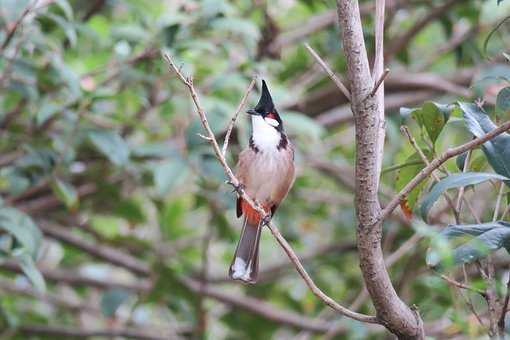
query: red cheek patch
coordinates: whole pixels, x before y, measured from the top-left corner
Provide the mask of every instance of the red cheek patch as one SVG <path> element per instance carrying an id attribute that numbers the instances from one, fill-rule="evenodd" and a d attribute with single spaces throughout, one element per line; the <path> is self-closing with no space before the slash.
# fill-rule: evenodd
<path id="1" fill-rule="evenodd" d="M 268 113 L 266 116 L 266 118 L 268 118 L 276 120 L 276 116 L 275 114 L 271 112 L 272 113 Z"/>

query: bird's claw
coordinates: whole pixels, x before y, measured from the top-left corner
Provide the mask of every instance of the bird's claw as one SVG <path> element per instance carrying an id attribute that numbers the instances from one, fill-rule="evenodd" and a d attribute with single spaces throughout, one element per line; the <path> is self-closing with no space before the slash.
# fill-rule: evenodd
<path id="1" fill-rule="evenodd" d="M 261 225 L 264 226 L 268 226 L 271 220 L 271 214 L 266 214 L 261 220 Z"/>
<path id="2" fill-rule="evenodd" d="M 242 192 L 245 188 L 244 184 L 240 183 L 236 185 L 232 181 L 228 180 L 230 181 L 225 182 L 233 187 L 233 191 L 231 192 L 234 192 L 241 196 Z"/>

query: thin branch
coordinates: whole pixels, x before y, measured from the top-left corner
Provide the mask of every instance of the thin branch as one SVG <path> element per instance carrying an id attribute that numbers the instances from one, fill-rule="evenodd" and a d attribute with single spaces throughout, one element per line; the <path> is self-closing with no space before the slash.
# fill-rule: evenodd
<path id="1" fill-rule="evenodd" d="M 429 165 L 424 168 L 394 197 L 382 211 L 379 218 L 379 222 L 385 220 L 390 214 L 399 204 L 402 199 L 412 190 L 434 171 L 449 159 L 471 149 L 475 148 L 493 138 L 509 130 L 510 128 L 510 121 L 508 121 L 482 136 L 454 148 L 449 149 L 438 157 L 431 161 Z"/>
<path id="2" fill-rule="evenodd" d="M 187 86 L 202 124 L 208 135 L 212 139 L 211 143 L 217 158 L 222 165 L 230 183 L 234 186 L 241 197 L 265 218 L 268 214 L 260 205 L 256 203 L 249 197 L 241 186 L 239 181 L 233 173 L 221 151 L 212 130 L 209 125 L 205 112 L 201 106 L 200 101 L 193 85 L 192 79 L 184 77 L 180 70 L 175 64 L 169 54 L 163 54 L 172 71 L 176 73 L 180 80 Z M 304 278 L 305 282 L 315 295 L 328 305 L 343 315 L 354 319 L 360 321 L 371 323 L 378 323 L 378 319 L 373 316 L 369 316 L 353 312 L 337 303 L 319 289 L 310 277 L 300 262 L 298 258 L 290 246 L 280 233 L 277 227 L 273 223 L 268 223 L 269 228 L 290 259 L 294 264 L 299 273 Z"/>
<path id="3" fill-rule="evenodd" d="M 414 138 L 411 134 L 407 126 L 403 125 L 401 127 L 401 131 L 405 134 L 409 141 L 411 145 L 419 155 L 422 160 L 427 167 L 430 163 L 429 160 L 419 146 Z M 453 212 L 455 220 L 458 225 L 460 221 L 459 213 L 453 201 L 453 200 L 447 192 L 444 192 L 444 195 L 447 201 Z M 435 170 L 431 174 L 435 181 L 439 183 L 440 179 Z"/>
<path id="4" fill-rule="evenodd" d="M 16 32 L 21 25 L 24 19 L 35 7 L 38 1 L 37 0 L 33 0 L 32 2 L 27 5 L 23 11 L 20 16 L 8 30 L 5 38 L 1 46 L 0 47 L 0 52 L 3 52 L 10 42 L 14 36 Z"/>
<path id="5" fill-rule="evenodd" d="M 499 212 L 503 194 L 505 183 L 502 181 L 500 184 L 499 192 L 498 193 L 495 207 L 493 215 L 493 222 L 497 220 Z"/>
<path id="6" fill-rule="evenodd" d="M 308 51 L 314 58 L 318 64 L 319 64 L 332 80 L 335 84 L 349 101 L 351 100 L 351 96 L 349 91 L 345 85 L 344 85 L 340 79 L 331 69 L 328 65 L 315 51 L 308 43 L 303 44 Z"/>
<path id="7" fill-rule="evenodd" d="M 239 308 L 253 313 L 259 315 L 268 320 L 287 325 L 300 329 L 316 332 L 323 333 L 330 329 L 333 323 L 320 319 L 312 319 L 296 313 L 280 310 L 273 305 L 264 301 L 248 296 L 241 296 L 238 294 L 233 294 L 231 290 L 225 291 L 209 286 L 203 287 L 199 282 L 188 278 L 184 278 L 180 281 L 194 292 L 206 296 L 236 308 Z"/>
<path id="8" fill-rule="evenodd" d="M 228 146 L 229 140 L 234 126 L 237 118 L 240 112 L 244 106 L 251 91 L 256 83 L 257 77 L 255 76 L 251 81 L 236 110 L 227 129 L 222 149 L 222 153 L 223 157 L 225 157 Z"/>
<path id="9" fill-rule="evenodd" d="M 501 220 L 504 220 L 506 216 L 506 215 L 510 213 L 510 206 L 509 204 L 503 213 L 501 217 Z"/>
<path id="10" fill-rule="evenodd" d="M 379 78 L 374 84 L 374 86 L 372 91 L 369 95 L 374 96 L 377 92 L 377 91 L 385 79 L 388 75 L 390 71 L 389 67 L 388 69 L 387 67 Z"/>
<path id="11" fill-rule="evenodd" d="M 486 293 L 482 290 L 472 287 L 463 283 L 459 282 L 454 279 L 447 276 L 443 274 L 439 274 L 440 277 L 445 281 L 454 286 L 458 288 L 469 290 L 479 294 L 483 297 L 486 297 Z"/>
<path id="12" fill-rule="evenodd" d="M 138 274 L 145 275 L 149 275 L 151 271 L 149 266 L 135 257 L 111 247 L 86 240 L 73 233 L 67 229 L 56 225 L 47 221 L 39 220 L 38 224 L 42 232 L 49 237 L 64 242 L 73 246 L 95 257 L 99 258 L 115 265 L 120 266 Z"/>
<path id="13" fill-rule="evenodd" d="M 465 193 L 465 187 L 463 186 L 461 187 L 460 187 L 458 192 L 456 206 L 456 210 L 460 213 L 462 205 L 462 199 Z M 466 156 L 466 157 L 462 171 L 463 173 L 467 172 L 472 153 L 472 150 L 469 150 Z"/>
<path id="14" fill-rule="evenodd" d="M 315 295 L 333 309 L 345 316 L 349 317 L 356 320 L 369 323 L 380 323 L 376 317 L 365 315 L 351 311 L 345 307 L 342 306 L 333 300 L 317 287 L 309 275 L 306 271 L 289 244 L 281 234 L 277 228 L 270 224 L 269 228 L 279 244 L 283 248 L 287 255 L 295 265 L 297 270 L 314 294 Z"/>

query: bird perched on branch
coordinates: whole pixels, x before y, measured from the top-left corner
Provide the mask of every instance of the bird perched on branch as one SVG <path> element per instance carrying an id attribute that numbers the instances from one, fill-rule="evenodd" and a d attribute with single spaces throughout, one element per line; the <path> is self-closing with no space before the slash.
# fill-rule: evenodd
<path id="1" fill-rule="evenodd" d="M 283 129 L 283 123 L 275 107 L 265 81 L 262 79 L 262 90 L 260 99 L 256 107 L 246 112 L 251 115 L 252 125 L 252 132 L 248 147 L 240 153 L 237 165 L 236 175 L 248 196 L 260 204 L 266 212 L 267 216 L 272 217 L 282 201 L 286 196 L 294 181 L 294 149 Z M 258 275 L 258 260 L 259 244 L 262 227 L 269 222 L 247 202 L 238 196 L 237 203 L 237 218 L 244 214 L 244 219 L 241 234 L 229 272 L 229 276 L 235 280 L 240 280 L 246 283 L 255 283 Z"/>

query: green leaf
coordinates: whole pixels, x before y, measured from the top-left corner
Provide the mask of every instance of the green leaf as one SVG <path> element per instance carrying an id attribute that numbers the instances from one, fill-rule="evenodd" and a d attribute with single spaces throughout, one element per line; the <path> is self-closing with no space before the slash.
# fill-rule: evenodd
<path id="1" fill-rule="evenodd" d="M 164 195 L 171 191 L 176 185 L 184 179 L 187 173 L 187 165 L 181 158 L 176 158 L 171 160 L 161 163 L 155 166 L 153 170 L 154 182 L 157 190 L 160 195 Z"/>
<path id="2" fill-rule="evenodd" d="M 67 20 L 60 16 L 52 13 L 46 13 L 46 16 L 55 22 L 64 32 L 69 42 L 72 47 L 76 46 L 77 38 L 76 30 L 75 29 L 72 22 L 67 21 Z"/>
<path id="3" fill-rule="evenodd" d="M 433 143 L 436 141 L 443 128 L 448 120 L 450 116 L 450 111 L 449 106 L 436 103 L 432 102 L 426 102 L 422 107 L 423 119 L 427 132 Z"/>
<path id="4" fill-rule="evenodd" d="M 130 295 L 128 291 L 124 289 L 120 288 L 113 288 L 103 293 L 100 304 L 102 313 L 103 315 L 108 317 L 112 317 L 120 306 L 128 299 Z"/>
<path id="5" fill-rule="evenodd" d="M 2 206 L 0 209 L 0 228 L 13 235 L 19 244 L 35 259 L 42 239 L 42 235 L 39 229 L 28 215 L 14 208 Z"/>
<path id="6" fill-rule="evenodd" d="M 415 153 L 410 156 L 406 159 L 405 163 L 414 164 L 414 165 L 407 166 L 400 169 L 397 174 L 395 185 L 395 190 L 398 192 L 410 182 L 425 166 L 419 154 L 415 152 Z M 413 189 L 407 196 L 407 205 L 411 211 L 415 205 L 419 195 L 424 186 L 426 182 L 423 181 Z M 426 154 L 430 154 L 428 151 Z"/>
<path id="7" fill-rule="evenodd" d="M 33 259 L 32 256 L 23 249 L 18 249 L 20 250 L 13 254 L 18 262 L 23 272 L 32 283 L 37 290 L 41 292 L 46 292 L 46 287 L 45 280 L 40 272 L 37 268 Z"/>
<path id="8" fill-rule="evenodd" d="M 67 0 L 56 0 L 55 3 L 55 4 L 59 6 L 64 13 L 68 21 L 73 19 L 73 11 L 72 7 Z"/>
<path id="9" fill-rule="evenodd" d="M 446 177 L 434 185 L 431 190 L 423 199 L 420 211 L 422 219 L 426 220 L 430 209 L 440 196 L 443 193 L 449 189 L 467 186 L 477 184 L 491 179 L 508 180 L 509 178 L 493 173 L 481 173 L 468 172 L 464 173 L 457 173 Z"/>
<path id="10" fill-rule="evenodd" d="M 510 111 L 510 87 L 505 87 L 498 93 L 496 103 L 496 108 L 500 110 L 500 111 L 504 113 Z"/>
<path id="11" fill-rule="evenodd" d="M 88 137 L 96 148 L 107 157 L 110 161 L 116 165 L 121 166 L 128 164 L 130 151 L 128 146 L 122 137 L 118 133 L 114 131 L 100 130 L 93 130 L 88 133 Z"/>
<path id="12" fill-rule="evenodd" d="M 510 134 L 506 133 L 503 133 L 484 143 L 481 147 L 489 162 L 495 172 L 510 179 Z M 470 103 L 458 103 L 464 114 L 466 124 L 470 132 L 476 137 L 480 137 L 491 131 L 497 127 L 491 120 L 487 114 L 478 106 Z M 510 181 L 506 181 L 505 183 L 510 187 Z"/>
<path id="13" fill-rule="evenodd" d="M 39 110 L 37 111 L 36 116 L 36 123 L 38 127 L 42 126 L 44 123 L 56 113 L 63 109 L 62 105 L 58 105 L 45 99 L 42 103 Z"/>
<path id="14" fill-rule="evenodd" d="M 449 106 L 436 103 L 432 102 L 427 102 L 423 104 L 422 108 L 417 110 L 413 110 L 411 113 L 416 119 L 419 125 L 424 128 L 433 144 L 434 144 L 442 130 L 449 118 L 451 109 Z"/>
<path id="15" fill-rule="evenodd" d="M 490 251 L 495 251 L 503 247 L 510 251 L 510 223 L 502 221 L 480 224 L 458 225 L 449 225 L 440 232 L 439 236 L 449 241 L 449 245 L 453 246 L 452 256 L 454 265 L 469 263 L 486 256 Z M 436 266 L 440 263 L 441 258 L 437 257 L 433 249 L 429 249 L 427 256 L 427 264 L 432 267 Z M 455 244 L 451 243 L 455 240 Z"/>
<path id="16" fill-rule="evenodd" d="M 79 198 L 77 193 L 74 187 L 69 183 L 63 181 L 57 178 L 53 182 L 52 188 L 55 194 L 65 205 L 69 209 L 76 209 L 79 202 Z"/>

